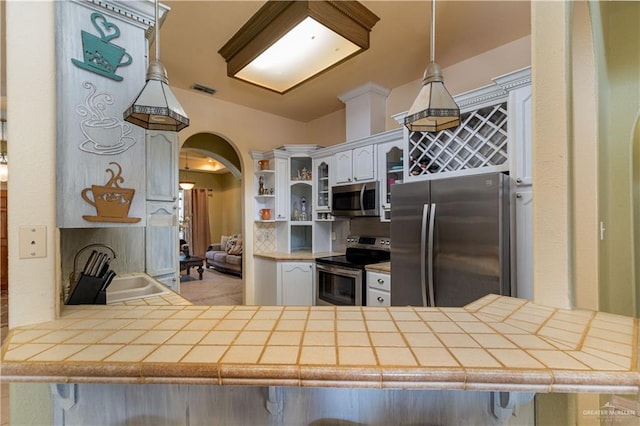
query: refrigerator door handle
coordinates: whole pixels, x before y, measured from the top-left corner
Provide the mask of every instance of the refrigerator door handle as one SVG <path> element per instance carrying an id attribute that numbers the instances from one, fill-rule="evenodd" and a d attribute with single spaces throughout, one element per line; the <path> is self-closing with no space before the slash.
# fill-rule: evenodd
<path id="1" fill-rule="evenodd" d="M 435 225 L 436 209 L 436 204 L 432 202 L 431 207 L 431 213 L 429 219 L 429 226 L 428 257 L 428 274 L 429 296 L 429 306 L 435 307 L 434 276 L 434 264 L 433 260 L 434 250 L 434 242 L 435 236 L 434 229 Z"/>
<path id="2" fill-rule="evenodd" d="M 424 203 L 422 211 L 421 231 L 420 240 L 420 273 L 421 281 L 420 279 L 422 298 L 422 306 L 429 306 L 427 302 L 427 265 L 425 265 L 426 260 L 427 256 L 427 224 L 429 209 L 429 205 Z"/>
<path id="3" fill-rule="evenodd" d="M 367 214 L 365 212 L 364 201 L 364 193 L 366 189 L 366 184 L 363 184 L 360 193 L 360 208 L 363 216 Z"/>

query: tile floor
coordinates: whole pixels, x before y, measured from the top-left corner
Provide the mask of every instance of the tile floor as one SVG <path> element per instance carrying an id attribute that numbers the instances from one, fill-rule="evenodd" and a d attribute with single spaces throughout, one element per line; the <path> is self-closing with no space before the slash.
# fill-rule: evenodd
<path id="1" fill-rule="evenodd" d="M 208 268 L 204 271 L 202 280 L 197 280 L 197 272 L 191 271 L 191 275 L 186 278 L 184 274 L 182 276 L 180 293 L 182 297 L 197 305 L 239 305 L 243 303 L 243 283 L 242 278 L 232 275 L 222 273 Z"/>

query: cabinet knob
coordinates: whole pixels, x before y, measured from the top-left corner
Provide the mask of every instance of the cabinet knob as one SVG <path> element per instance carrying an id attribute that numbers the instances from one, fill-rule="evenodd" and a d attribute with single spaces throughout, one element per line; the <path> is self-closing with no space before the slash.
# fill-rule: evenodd
<path id="1" fill-rule="evenodd" d="M 176 210 L 178 207 L 174 205 L 173 208 L 173 210 Z"/>
<path id="2" fill-rule="evenodd" d="M 377 296 L 377 301 L 381 303 L 385 302 L 384 301 L 383 297 L 379 296 L 378 298 Z"/>
<path id="3" fill-rule="evenodd" d="M 174 201 L 178 198 L 175 196 L 173 196 L 172 199 Z"/>
<path id="4" fill-rule="evenodd" d="M 352 180 L 352 178 L 348 178 L 348 181 L 351 182 Z"/>
<path id="5" fill-rule="evenodd" d="M 383 284 L 384 282 L 385 281 L 381 278 L 378 278 L 378 283 Z"/>
<path id="6" fill-rule="evenodd" d="M 522 194 L 518 192 L 517 194 L 516 192 L 516 198 L 522 198 Z"/>
<path id="7" fill-rule="evenodd" d="M 522 179 L 520 178 L 516 178 L 516 183 L 518 183 L 518 184 L 522 183 Z"/>

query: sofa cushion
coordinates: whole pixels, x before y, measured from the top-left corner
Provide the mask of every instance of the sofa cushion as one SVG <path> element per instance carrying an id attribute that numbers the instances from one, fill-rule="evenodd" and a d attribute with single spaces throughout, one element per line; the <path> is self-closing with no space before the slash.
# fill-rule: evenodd
<path id="1" fill-rule="evenodd" d="M 242 263 L 242 256 L 229 254 L 226 257 L 226 263 L 232 265 L 241 265 Z"/>
<path id="2" fill-rule="evenodd" d="M 226 252 L 214 252 L 213 259 L 213 261 L 218 262 L 222 262 L 222 263 L 226 262 L 227 254 Z"/>
<path id="3" fill-rule="evenodd" d="M 205 256 L 207 259 L 214 260 L 214 256 L 216 252 L 217 251 L 207 251 L 206 253 L 205 251 Z"/>

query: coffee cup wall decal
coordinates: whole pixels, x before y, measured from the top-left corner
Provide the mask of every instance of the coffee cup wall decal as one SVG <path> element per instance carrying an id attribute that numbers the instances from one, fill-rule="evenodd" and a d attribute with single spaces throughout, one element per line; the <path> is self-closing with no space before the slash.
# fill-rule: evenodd
<path id="1" fill-rule="evenodd" d="M 91 187 L 85 188 L 81 191 L 82 198 L 96 209 L 96 216 L 83 215 L 84 219 L 90 222 L 108 222 L 131 223 L 139 222 L 142 218 L 132 218 L 127 216 L 136 190 L 132 188 L 121 188 L 119 184 L 124 182 L 121 165 L 115 162 L 111 162 L 108 164 L 117 167 L 117 172 L 110 168 L 105 170 L 112 176 L 105 185 L 91 185 Z"/>
<path id="2" fill-rule="evenodd" d="M 120 31 L 116 24 L 109 22 L 101 13 L 95 12 L 91 14 L 91 20 L 100 37 L 82 30 L 81 36 L 83 51 L 83 61 L 76 59 L 71 60 L 77 66 L 88 71 L 95 73 L 116 81 L 122 81 L 123 77 L 116 74 L 118 68 L 132 64 L 132 57 L 124 48 L 115 44 L 111 43 L 111 40 L 120 36 Z"/>
<path id="3" fill-rule="evenodd" d="M 90 82 L 86 81 L 81 85 L 90 91 L 86 97 L 83 104 L 77 105 L 76 110 L 77 114 L 83 118 L 80 123 L 80 129 L 85 139 L 80 143 L 79 148 L 83 151 L 100 155 L 116 155 L 122 153 L 134 145 L 136 142 L 135 138 L 131 136 L 132 130 L 131 124 L 113 116 L 107 116 L 105 112 L 108 106 L 114 104 L 113 97 L 107 93 L 98 92 L 96 86 Z"/>

